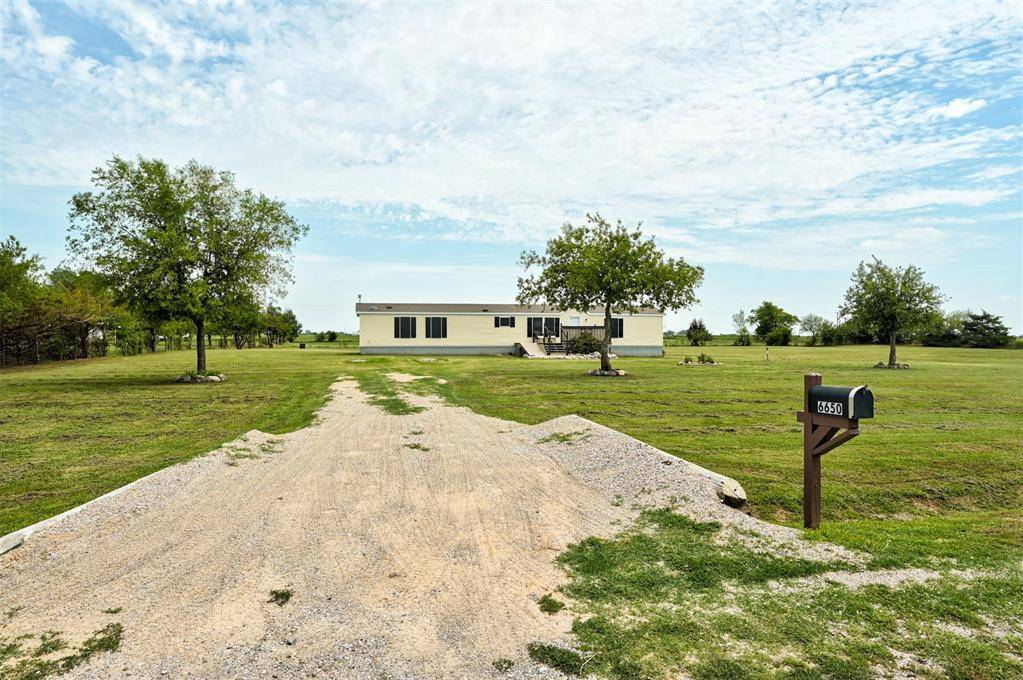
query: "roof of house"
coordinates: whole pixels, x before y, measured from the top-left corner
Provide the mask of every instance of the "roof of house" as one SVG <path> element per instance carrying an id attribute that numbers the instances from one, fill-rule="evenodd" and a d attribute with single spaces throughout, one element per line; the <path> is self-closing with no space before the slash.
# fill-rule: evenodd
<path id="1" fill-rule="evenodd" d="M 480 303 L 370 303 L 356 303 L 356 313 L 370 312 L 385 313 L 400 312 L 411 313 L 498 314 L 559 313 L 558 309 L 549 305 L 486 304 Z M 659 310 L 651 308 L 641 308 L 637 313 L 644 314 L 662 314 Z M 603 314 L 603 308 L 590 308 L 589 314 Z"/>

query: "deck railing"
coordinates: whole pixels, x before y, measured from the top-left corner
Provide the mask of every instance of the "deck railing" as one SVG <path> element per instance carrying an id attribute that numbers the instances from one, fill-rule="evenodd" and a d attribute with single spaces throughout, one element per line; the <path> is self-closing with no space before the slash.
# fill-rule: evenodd
<path id="1" fill-rule="evenodd" d="M 567 342 L 580 336 L 585 333 L 592 335 L 599 341 L 603 341 L 605 332 L 604 325 L 581 325 L 577 326 L 561 325 L 561 338 L 562 342 Z"/>

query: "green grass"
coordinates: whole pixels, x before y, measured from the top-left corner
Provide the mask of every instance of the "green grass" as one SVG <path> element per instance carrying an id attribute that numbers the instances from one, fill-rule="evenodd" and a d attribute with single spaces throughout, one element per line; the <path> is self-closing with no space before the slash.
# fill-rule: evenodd
<path id="1" fill-rule="evenodd" d="M 565 606 L 564 602 L 560 601 L 548 594 L 545 594 L 539 599 L 538 604 L 541 611 L 547 614 L 553 615 L 561 611 Z"/>
<path id="2" fill-rule="evenodd" d="M 625 679 L 675 677 L 685 671 L 698 678 L 872 678 L 895 671 L 901 658 L 915 658 L 923 678 L 1015 678 L 1023 671 L 1019 656 L 1023 639 L 1023 569 L 1018 563 L 999 571 L 966 577 L 949 572 L 933 582 L 892 587 L 871 584 L 858 589 L 822 582 L 811 587 L 792 580 L 833 568 L 804 560 L 758 555 L 738 545 L 715 541 L 718 528 L 662 510 L 645 512 L 637 526 L 612 539 L 589 539 L 572 546 L 558 558 L 571 580 L 562 589 L 573 601 L 577 617 L 573 626 L 582 654 L 593 657 L 589 669 L 610 677 Z"/>
<path id="3" fill-rule="evenodd" d="M 801 432 L 793 413 L 801 407 L 802 373 L 819 370 L 828 384 L 870 384 L 876 398 L 876 419 L 861 422 L 862 436 L 824 457 L 823 527 L 805 536 L 869 552 L 869 569 L 921 566 L 940 571 L 940 579 L 926 584 L 853 590 L 832 584 L 794 594 L 772 586 L 824 570 L 820 563 L 754 555 L 736 545 L 721 545 L 716 525 L 693 522 L 665 510 L 646 512 L 638 524 L 612 539 L 587 539 L 572 547 L 558 560 L 570 578 L 560 589 L 568 598 L 580 653 L 538 643 L 527 650 L 534 659 L 570 672 L 591 671 L 616 678 L 668 677 L 685 672 L 697 678 L 866 678 L 901 664 L 927 663 L 914 671 L 923 677 L 1019 678 L 1022 653 L 1023 466 L 1020 462 L 1023 420 L 1023 354 L 1001 350 L 901 348 L 899 359 L 914 366 L 906 372 L 870 368 L 887 354 L 885 347 L 773 347 L 766 362 L 764 347 L 717 347 L 712 352 L 722 366 L 698 371 L 675 365 L 691 348 L 669 348 L 666 358 L 618 360 L 629 376 L 611 381 L 584 375 L 591 363 L 533 361 L 502 357 L 362 357 L 336 349 L 211 351 L 210 368 L 228 374 L 228 383 L 198 386 L 173 384 L 174 377 L 191 367 L 192 354 L 182 352 L 12 369 L 0 373 L 0 534 L 42 519 L 167 465 L 186 460 L 254 428 L 279 434 L 308 424 L 337 375 L 351 375 L 376 404 L 398 416 L 418 411 L 403 395 L 433 393 L 483 414 L 531 424 L 574 412 L 741 481 L 756 516 L 798 527 L 801 501 Z M 384 376 L 391 371 L 442 378 L 398 385 Z M 0 641 L 0 655 L 12 645 L 29 650 L 24 641 Z M 978 569 L 970 578 L 955 569 Z"/>
<path id="4" fill-rule="evenodd" d="M 345 361 L 353 355 L 334 351 L 246 350 L 210 350 L 209 369 L 225 372 L 227 383 L 196 385 L 174 383 L 174 378 L 194 366 L 194 354 L 185 351 L 51 364 L 0 370 L 0 535 L 54 515 L 157 470 L 207 452 L 253 428 L 279 434 L 310 424 L 315 410 L 327 400 L 329 384 L 345 371 Z"/>
<path id="5" fill-rule="evenodd" d="M 270 591 L 270 598 L 267 602 L 276 604 L 281 607 L 282 607 L 289 602 L 293 595 L 293 590 L 289 588 L 282 589 L 274 589 Z"/>
<path id="6" fill-rule="evenodd" d="M 451 402 L 484 414 L 532 424 L 572 412 L 627 433 L 661 449 L 739 480 L 749 495 L 755 516 L 797 526 L 801 518 L 801 430 L 793 414 L 802 407 L 802 374 L 819 370 L 828 384 L 869 384 L 876 398 L 876 419 L 861 422 L 862 435 L 824 458 L 822 536 L 854 547 L 870 544 L 879 563 L 892 565 L 926 561 L 932 556 L 962 555 L 966 561 L 996 562 L 1023 549 L 1022 495 L 1023 465 L 1019 465 L 1023 426 L 1023 357 L 1013 351 L 902 347 L 899 358 L 914 367 L 904 372 L 871 368 L 886 349 L 878 346 L 820 348 L 776 347 L 765 362 L 762 347 L 716 347 L 714 357 L 725 365 L 697 371 L 675 365 L 686 350 L 669 348 L 666 358 L 618 360 L 629 376 L 604 382 L 585 375 L 586 362 L 527 361 L 499 357 L 443 358 L 424 364 L 412 358 L 375 359 L 393 370 L 448 379 L 447 385 L 417 380 L 417 389 L 432 389 Z M 365 363 L 351 370 L 373 372 L 382 364 Z M 932 544 L 934 550 L 919 551 L 921 543 Z"/>
<path id="7" fill-rule="evenodd" d="M 69 648 L 59 631 L 47 631 L 37 635 L 22 635 L 12 641 L 0 636 L 0 677 L 4 680 L 40 680 L 47 677 L 64 675 L 79 666 L 86 663 L 97 653 L 116 651 L 120 646 L 124 630 L 120 623 L 111 623 L 96 631 L 71 653 L 58 657 L 54 655 L 58 652 Z M 38 638 L 38 642 L 29 646 L 29 639 Z"/>

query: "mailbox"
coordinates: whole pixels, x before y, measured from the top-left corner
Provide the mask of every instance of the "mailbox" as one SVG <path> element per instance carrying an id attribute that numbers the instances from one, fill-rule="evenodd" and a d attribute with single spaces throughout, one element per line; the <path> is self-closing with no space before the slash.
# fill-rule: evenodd
<path id="1" fill-rule="evenodd" d="M 851 419 L 874 418 L 873 395 L 866 385 L 851 387 L 816 385 L 809 390 L 809 408 L 811 413 L 817 415 L 827 415 Z"/>

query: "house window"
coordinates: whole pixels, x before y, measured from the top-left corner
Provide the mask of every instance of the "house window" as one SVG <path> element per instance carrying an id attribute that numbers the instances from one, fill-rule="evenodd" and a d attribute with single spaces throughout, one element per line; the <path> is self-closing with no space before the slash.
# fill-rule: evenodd
<path id="1" fill-rule="evenodd" d="M 612 339 L 623 338 L 624 333 L 623 326 L 623 318 L 611 318 L 611 335 Z"/>
<path id="2" fill-rule="evenodd" d="M 394 317 L 394 338 L 416 338 L 416 317 Z"/>
<path id="3" fill-rule="evenodd" d="M 447 337 L 447 317 L 426 317 L 425 321 L 426 329 L 426 337 L 434 339 L 445 338 Z"/>
<path id="4" fill-rule="evenodd" d="M 515 316 L 494 316 L 494 327 L 508 327 L 515 328 Z"/>

